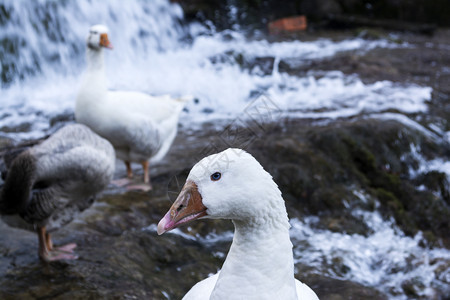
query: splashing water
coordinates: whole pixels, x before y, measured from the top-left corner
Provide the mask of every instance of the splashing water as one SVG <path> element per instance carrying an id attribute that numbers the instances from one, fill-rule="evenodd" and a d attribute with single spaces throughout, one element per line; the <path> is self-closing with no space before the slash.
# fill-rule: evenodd
<path id="1" fill-rule="evenodd" d="M 450 277 L 450 269 L 439 274 L 436 271 L 450 262 L 450 251 L 443 249 L 437 248 L 426 251 L 419 245 L 423 238 L 420 233 L 413 237 L 408 237 L 400 230 L 396 226 L 393 220 L 384 221 L 378 212 L 355 211 L 375 233 L 366 237 L 356 234 L 350 235 L 323 230 L 314 229 L 314 224 L 319 220 L 315 217 L 309 217 L 301 221 L 297 219 L 291 220 L 291 235 L 294 245 L 294 256 L 297 262 L 301 262 L 315 268 L 316 272 L 335 278 L 354 281 L 365 285 L 374 287 L 396 299 L 407 299 L 402 288 L 406 284 L 410 284 L 417 295 L 426 298 L 435 296 L 435 287 L 440 289 L 448 285 Z"/>
<path id="2" fill-rule="evenodd" d="M 269 43 L 264 40 L 247 41 L 241 33 L 235 31 L 215 32 L 200 24 L 181 25 L 183 13 L 180 7 L 165 0 L 151 1 L 128 1 L 126 6 L 119 1 L 67 1 L 60 3 L 49 1 L 28 2 L 8 0 L 3 2 L 9 13 L 9 21 L 2 25 L 1 38 L 15 45 L 15 52 L 4 51 L 5 58 L 1 71 L 5 76 L 2 86 L 2 100 L 0 104 L 0 127 L 23 127 L 23 130 L 14 130 L 6 135 L 16 139 L 36 138 L 45 134 L 51 127 L 50 120 L 60 114 L 72 114 L 81 76 L 85 66 L 85 40 L 89 26 L 99 23 L 107 24 L 114 50 L 106 53 L 107 76 L 110 89 L 137 90 L 152 94 L 193 95 L 198 101 L 189 104 L 181 120 L 184 125 L 191 126 L 198 122 L 219 118 L 226 119 L 233 118 L 243 110 L 254 95 L 264 93 L 281 109 L 296 117 L 317 118 L 332 118 L 345 117 L 367 112 L 377 112 L 393 109 L 408 113 L 426 111 L 425 101 L 431 98 L 431 88 L 415 86 L 399 86 L 387 81 L 366 85 L 357 77 L 344 75 L 339 72 L 310 73 L 305 77 L 299 77 L 278 71 L 278 65 L 281 59 L 296 64 L 331 56 L 341 51 L 365 51 L 378 47 L 399 47 L 386 41 L 367 41 L 357 39 L 334 42 L 324 39 L 311 42 L 294 41 L 290 42 Z M 269 58 L 269 69 L 264 69 L 254 60 Z"/>

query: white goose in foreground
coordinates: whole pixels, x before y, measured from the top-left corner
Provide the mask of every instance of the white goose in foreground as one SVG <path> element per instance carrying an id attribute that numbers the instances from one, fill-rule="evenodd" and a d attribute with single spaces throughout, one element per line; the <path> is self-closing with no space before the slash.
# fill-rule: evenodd
<path id="1" fill-rule="evenodd" d="M 161 234 L 188 222 L 200 218 L 214 218 L 231 219 L 235 227 L 235 232 L 232 245 L 220 272 L 198 283 L 184 296 L 183 300 L 198 299 L 300 299 L 305 300 L 318 299 L 315 293 L 306 285 L 295 279 L 292 246 L 289 235 L 290 226 L 284 202 L 280 191 L 269 173 L 267 173 L 253 156 L 240 149 L 228 149 L 220 153 L 204 158 L 193 167 L 182 190 L 170 209 L 158 224 L 157 233 Z"/>
<path id="2" fill-rule="evenodd" d="M 117 157 L 125 162 L 129 179 L 133 176 L 130 162 L 141 162 L 144 173 L 144 181 L 150 190 L 149 160 L 156 162 L 162 159 L 168 151 L 176 135 L 179 116 L 189 98 L 174 99 L 167 95 L 157 97 L 153 97 L 143 93 L 131 91 L 107 91 L 104 65 L 103 48 L 112 48 L 108 38 L 108 29 L 103 25 L 96 25 L 91 27 L 87 42 L 87 70 L 76 101 L 75 114 L 77 122 L 85 124 L 98 134 L 110 141 L 115 148 Z"/>
<path id="3" fill-rule="evenodd" d="M 72 253 L 77 244 L 69 244 L 58 248 L 54 247 L 51 240 L 50 233 L 73 220 L 80 212 L 91 206 L 96 195 L 102 191 L 109 183 L 114 173 L 115 156 L 113 147 L 108 141 L 100 137 L 83 124 L 72 124 L 61 129 L 39 144 L 27 149 L 8 162 L 9 167 L 6 173 L 2 173 L 2 177 L 6 177 L 3 188 L 0 192 L 0 211 L 3 221 L 11 226 L 37 232 L 39 240 L 39 257 L 45 261 L 78 258 Z"/>

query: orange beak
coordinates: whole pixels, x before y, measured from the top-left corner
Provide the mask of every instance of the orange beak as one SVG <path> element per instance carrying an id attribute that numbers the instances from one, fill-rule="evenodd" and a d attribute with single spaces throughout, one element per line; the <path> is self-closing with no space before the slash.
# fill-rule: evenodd
<path id="1" fill-rule="evenodd" d="M 166 214 L 160 221 L 157 230 L 158 236 L 177 227 L 181 225 L 197 219 L 207 215 L 206 211 L 207 209 L 202 202 L 202 197 L 198 190 L 197 185 L 192 181 L 188 180 L 183 187 L 182 190 L 173 204 L 169 210 Z"/>
<path id="2" fill-rule="evenodd" d="M 105 33 L 104 33 L 100 35 L 100 45 L 104 47 L 109 49 L 113 49 L 113 47 L 108 38 L 108 35 Z"/>

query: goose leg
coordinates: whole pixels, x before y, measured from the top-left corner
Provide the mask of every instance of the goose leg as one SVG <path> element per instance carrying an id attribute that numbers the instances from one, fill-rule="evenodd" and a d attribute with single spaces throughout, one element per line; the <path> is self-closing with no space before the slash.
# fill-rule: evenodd
<path id="1" fill-rule="evenodd" d="M 150 181 L 149 170 L 149 162 L 147 161 L 142 161 L 141 163 L 143 168 L 144 174 L 144 183 L 136 184 L 134 184 L 127 186 L 127 190 L 140 190 L 146 192 L 151 190 L 152 188 Z"/>
<path id="2" fill-rule="evenodd" d="M 47 249 L 51 251 L 52 249 L 53 251 L 53 245 L 50 234 L 46 232 L 45 233 L 45 240 L 47 248 Z"/>
<path id="3" fill-rule="evenodd" d="M 133 179 L 133 173 L 131 167 L 131 163 L 129 161 L 125 161 L 126 168 L 127 172 L 127 177 L 131 179 L 132 177 Z"/>
<path id="4" fill-rule="evenodd" d="M 70 260 L 77 259 L 78 257 L 65 251 L 55 249 L 49 249 L 49 245 L 53 248 L 50 236 L 46 232 L 45 227 L 38 227 L 37 231 L 39 243 L 39 251 L 38 249 L 39 256 L 42 260 L 47 262 L 59 260 Z"/>
<path id="5" fill-rule="evenodd" d="M 144 184 L 138 188 L 144 191 L 148 191 L 152 190 L 152 186 L 150 181 L 149 168 L 149 161 L 142 161 L 141 163 L 143 168 L 144 174 Z"/>
<path id="6" fill-rule="evenodd" d="M 46 241 L 45 232 L 45 227 L 39 227 L 37 230 L 39 245 L 39 249 L 38 251 L 39 257 L 45 261 L 49 254 L 49 250 L 48 250 Z"/>
<path id="7" fill-rule="evenodd" d="M 132 173 L 131 165 L 130 161 L 124 161 L 126 167 L 127 177 L 128 178 L 117 179 L 112 181 L 112 184 L 119 187 L 124 187 L 128 185 L 134 181 L 132 181 L 133 175 L 133 171 Z"/>
<path id="8" fill-rule="evenodd" d="M 137 190 L 148 191 L 152 189 L 152 187 L 150 183 L 149 168 L 149 162 L 147 161 L 142 161 L 141 164 L 143 168 L 144 174 L 144 183 L 138 184 L 129 184 L 133 182 L 132 181 L 133 175 L 130 163 L 129 161 L 125 161 L 125 163 L 127 171 L 127 178 L 115 180 L 112 183 L 120 187 L 126 186 L 127 191 L 128 190 Z"/>
<path id="9" fill-rule="evenodd" d="M 151 186 L 150 182 L 149 169 L 149 162 L 147 161 L 142 161 L 141 163 L 143 168 L 144 174 L 144 183 L 148 183 L 149 185 L 150 186 Z"/>
<path id="10" fill-rule="evenodd" d="M 77 245 L 75 243 L 71 243 L 58 247 L 53 247 L 53 244 L 51 238 L 50 233 L 46 233 L 45 238 L 46 236 L 46 240 L 47 248 L 51 251 L 55 251 L 53 250 L 59 251 L 71 253 L 73 253 L 74 247 L 75 249 Z"/>

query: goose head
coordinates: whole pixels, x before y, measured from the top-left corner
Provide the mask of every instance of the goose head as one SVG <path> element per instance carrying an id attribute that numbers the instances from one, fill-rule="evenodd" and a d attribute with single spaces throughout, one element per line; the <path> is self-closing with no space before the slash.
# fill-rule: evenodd
<path id="1" fill-rule="evenodd" d="M 177 198 L 169 210 L 159 223 L 157 231 L 160 235 L 181 225 L 200 218 L 229 219 L 236 221 L 252 220 L 271 215 L 272 211 L 280 211 L 286 215 L 284 203 L 279 190 L 272 178 L 253 156 L 243 150 L 230 148 L 222 152 L 207 157 L 198 162 L 191 170 L 185 184 Z"/>
<path id="2" fill-rule="evenodd" d="M 89 33 L 87 40 L 87 46 L 91 49 L 95 50 L 99 50 L 103 47 L 110 49 L 114 48 L 113 47 L 108 38 L 108 28 L 104 25 L 102 25 L 98 24 L 100 25 L 95 25 L 90 28 Z"/>

